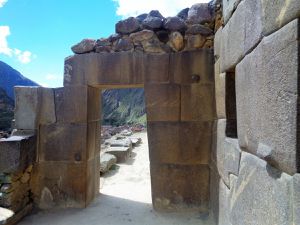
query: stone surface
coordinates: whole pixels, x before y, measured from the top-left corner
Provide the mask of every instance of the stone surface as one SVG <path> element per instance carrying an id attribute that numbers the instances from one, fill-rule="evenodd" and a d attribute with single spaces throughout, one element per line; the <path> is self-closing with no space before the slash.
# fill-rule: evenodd
<path id="1" fill-rule="evenodd" d="M 111 167 L 117 163 L 117 159 L 116 156 L 115 156 L 111 154 L 106 153 L 102 155 L 101 154 L 100 161 L 100 172 L 102 173 L 106 173 Z"/>
<path id="2" fill-rule="evenodd" d="M 199 49 L 201 50 L 186 52 L 182 52 L 171 55 L 170 64 L 171 73 L 169 73 L 173 75 L 174 82 L 178 84 L 188 84 L 197 83 L 202 84 L 213 83 L 214 79 L 214 75 L 213 62 L 214 62 L 213 55 L 213 51 L 203 49 Z"/>
<path id="3" fill-rule="evenodd" d="M 153 38 L 148 41 L 142 42 L 142 45 L 145 52 L 150 53 L 164 53 L 166 52 L 164 48 L 163 47 L 163 43 L 161 43 L 157 38 Z"/>
<path id="4" fill-rule="evenodd" d="M 186 34 L 190 34 L 195 35 L 199 34 L 204 36 L 208 36 L 213 34 L 213 31 L 209 28 L 203 25 L 199 24 L 194 24 L 190 26 L 189 26 L 187 30 L 186 29 Z"/>
<path id="5" fill-rule="evenodd" d="M 214 39 L 214 54 L 216 59 L 219 59 L 221 55 L 222 43 L 222 27 L 220 27 L 215 34 Z M 220 69 L 221 68 L 217 69 L 220 70 Z"/>
<path id="6" fill-rule="evenodd" d="M 87 124 L 77 124 L 73 123 L 71 124 L 60 124 L 44 125 L 40 127 L 40 134 L 39 161 L 63 161 L 78 162 L 86 160 L 86 156 L 87 150 L 86 151 L 87 139 L 86 135 L 87 133 Z"/>
<path id="7" fill-rule="evenodd" d="M 92 39 L 83 39 L 82 41 L 75 45 L 71 47 L 72 51 L 77 54 L 81 54 L 90 52 L 94 50 L 96 44 L 96 40 Z"/>
<path id="8" fill-rule="evenodd" d="M 26 87 L 16 86 L 15 89 L 15 125 L 17 129 L 25 129 L 32 130 L 36 129 L 38 125 L 39 109 L 40 109 L 39 104 L 40 95 L 39 94 L 39 88 L 37 87 Z"/>
<path id="9" fill-rule="evenodd" d="M 150 161 L 152 163 L 165 163 L 172 164 L 191 165 L 208 164 L 211 149 L 212 127 L 212 122 L 148 122 L 148 137 Z M 191 135 L 196 134 L 198 135 Z"/>
<path id="10" fill-rule="evenodd" d="M 143 63 L 144 65 L 142 73 L 144 77 L 145 81 L 145 83 L 168 83 L 170 79 L 169 75 L 170 67 L 170 55 L 168 54 L 158 54 L 160 55 L 154 54 L 144 54 L 143 57 Z"/>
<path id="11" fill-rule="evenodd" d="M 290 192 L 290 184 L 292 177 L 273 168 L 266 164 L 266 162 L 248 153 L 243 152 L 242 155 L 239 174 L 237 181 L 230 196 L 231 200 L 230 202 L 232 210 L 230 218 L 232 225 L 238 225 L 243 224 L 248 225 L 257 224 L 274 225 L 272 224 L 288 225 L 292 220 Z"/>
<path id="12" fill-rule="evenodd" d="M 163 165 L 155 164 L 151 164 L 150 168 L 151 172 L 152 199 L 155 210 L 160 211 L 172 211 L 197 210 L 203 212 L 208 212 L 209 194 L 209 170 L 208 166 L 202 165 L 179 165 L 167 164 Z"/>
<path id="13" fill-rule="evenodd" d="M 170 85 L 172 84 L 145 84 L 145 90 L 146 110 L 148 115 L 147 117 L 147 121 L 179 121 L 180 117 L 180 88 L 177 84 Z"/>
<path id="14" fill-rule="evenodd" d="M 168 43 L 171 48 L 176 52 L 182 50 L 184 46 L 184 41 L 183 36 L 179 33 L 181 32 L 174 31 L 176 32 L 172 32 L 169 37 L 169 41 Z"/>
<path id="15" fill-rule="evenodd" d="M 298 173 L 293 176 L 292 192 L 293 206 L 293 213 L 294 217 L 293 220 L 293 224 L 295 224 L 295 225 L 300 223 L 300 174 Z"/>
<path id="16" fill-rule="evenodd" d="M 163 19 L 161 18 L 152 16 L 149 14 L 146 19 L 144 19 L 142 23 L 143 27 L 143 28 L 147 29 L 152 30 L 158 29 L 163 27 Z"/>
<path id="17" fill-rule="evenodd" d="M 157 10 L 151 10 L 148 15 L 148 16 L 155 17 L 162 19 L 164 19 L 164 18 L 161 13 Z"/>
<path id="18" fill-rule="evenodd" d="M 54 89 L 46 88 L 42 88 L 41 86 L 40 90 L 41 94 L 40 114 L 39 119 L 39 123 L 42 124 L 48 124 L 55 123 L 56 121 L 56 117 L 54 97 Z"/>
<path id="19" fill-rule="evenodd" d="M 145 13 L 138 15 L 136 18 L 141 24 L 143 20 L 147 18 L 146 17 L 149 15 L 146 13 Z"/>
<path id="20" fill-rule="evenodd" d="M 215 66 L 215 93 L 216 111 L 216 115 L 218 119 L 222 119 L 226 118 L 225 98 L 226 93 L 225 86 L 225 78 L 226 74 L 224 73 L 220 73 L 220 59 L 216 61 Z"/>
<path id="21" fill-rule="evenodd" d="M 0 173 L 6 173 L 19 172 L 24 170 L 35 161 L 36 151 L 36 145 L 37 145 L 35 136 L 12 136 L 6 139 L 0 139 Z"/>
<path id="22" fill-rule="evenodd" d="M 164 22 L 163 26 L 166 30 L 173 31 L 184 31 L 186 29 L 186 25 L 184 21 L 184 20 L 179 17 L 168 17 Z"/>
<path id="23" fill-rule="evenodd" d="M 191 85 L 181 85 L 181 121 L 213 121 L 216 117 L 215 113 L 214 96 L 214 86 L 210 84 L 193 84 Z M 196 106 L 202 106 L 200 107 L 194 107 Z"/>
<path id="24" fill-rule="evenodd" d="M 143 43 L 141 42 L 147 41 L 153 38 L 155 34 L 154 33 L 153 31 L 149 30 L 144 30 L 134 33 L 130 34 L 130 37 L 135 45 L 139 45 Z"/>
<path id="25" fill-rule="evenodd" d="M 130 38 L 128 37 L 124 37 L 119 39 L 114 43 L 114 47 L 113 45 L 115 51 L 117 52 L 124 51 L 129 51 L 134 49 L 134 46 Z"/>
<path id="26" fill-rule="evenodd" d="M 117 163 L 122 163 L 126 162 L 126 161 L 130 155 L 131 151 L 131 148 L 129 147 L 120 147 L 115 146 L 113 147 L 109 147 L 108 151 L 107 149 L 106 152 L 106 153 L 114 155 L 117 159 Z"/>
<path id="27" fill-rule="evenodd" d="M 264 35 L 267 35 L 273 32 L 282 27 L 294 19 L 299 18 L 300 16 L 300 3 L 298 0 L 282 1 L 277 1 L 275 2 L 271 0 L 261 0 L 262 4 L 263 32 Z"/>
<path id="28" fill-rule="evenodd" d="M 157 37 L 161 42 L 166 43 L 169 41 L 169 32 L 165 30 L 160 30 L 156 32 Z"/>
<path id="29" fill-rule="evenodd" d="M 118 22 L 116 25 L 116 33 L 123 34 L 129 34 L 138 31 L 140 28 L 139 22 L 136 18 L 132 17 L 130 17 L 126 19 Z"/>
<path id="30" fill-rule="evenodd" d="M 263 39 L 262 43 L 238 65 L 236 85 L 237 91 L 237 111 L 239 142 L 241 147 L 245 148 L 253 154 L 257 154 L 257 149 L 260 143 L 270 147 L 272 151 L 271 155 L 268 157 L 273 166 L 280 169 L 285 172 L 291 174 L 297 172 L 298 163 L 296 159 L 298 154 L 297 145 L 297 85 L 299 53 L 297 40 L 298 30 L 298 21 L 294 20 L 280 30 L 269 36 Z"/>
<path id="31" fill-rule="evenodd" d="M 185 49 L 187 51 L 198 49 L 202 48 L 203 47 L 206 40 L 207 39 L 203 36 L 199 34 L 197 35 L 185 35 L 186 44 Z"/>
<path id="32" fill-rule="evenodd" d="M 231 17 L 234 11 L 237 8 L 238 4 L 243 0 L 224 0 L 222 1 L 223 5 L 223 9 L 224 23 L 226 24 Z"/>
<path id="33" fill-rule="evenodd" d="M 207 3 L 199 3 L 194 5 L 189 9 L 188 14 L 187 22 L 191 24 L 201 24 L 206 22 L 210 22 L 213 19 L 210 11 L 209 4 Z"/>
<path id="34" fill-rule="evenodd" d="M 182 10 L 177 14 L 177 17 L 182 18 L 180 19 L 186 20 L 188 16 L 189 8 L 186 8 Z"/>
<path id="35" fill-rule="evenodd" d="M 55 108 L 56 112 L 57 122 L 69 123 L 70 122 L 86 122 L 87 118 L 87 100 L 88 90 L 86 86 L 67 86 L 69 87 L 58 88 L 54 90 L 55 96 Z"/>

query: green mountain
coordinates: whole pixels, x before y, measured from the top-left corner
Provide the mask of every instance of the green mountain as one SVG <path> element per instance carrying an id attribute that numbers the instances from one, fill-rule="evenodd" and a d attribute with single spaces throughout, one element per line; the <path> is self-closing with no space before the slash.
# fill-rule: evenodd
<path id="1" fill-rule="evenodd" d="M 136 88 L 134 89 L 116 89 L 104 90 L 102 93 L 102 120 L 104 125 L 114 125 L 137 124 L 141 124 L 145 125 L 146 123 L 145 101 L 144 96 L 144 89 L 140 88 Z"/>

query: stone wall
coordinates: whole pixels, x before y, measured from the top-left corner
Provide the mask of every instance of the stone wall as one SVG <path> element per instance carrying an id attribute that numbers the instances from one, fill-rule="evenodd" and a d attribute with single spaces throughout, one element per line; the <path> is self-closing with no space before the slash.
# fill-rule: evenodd
<path id="1" fill-rule="evenodd" d="M 214 146 L 211 161 L 211 205 L 216 224 L 222 225 L 259 224 L 269 225 L 280 224 L 299 224 L 299 189 L 299 168 L 298 123 L 299 57 L 299 29 L 300 1 L 238 0 L 223 0 L 223 8 L 224 24 L 216 33 L 214 46 L 215 62 L 215 85 L 217 117 L 215 124 Z M 232 137 L 226 131 L 234 126 L 237 131 L 236 137 Z M 236 116 L 230 112 L 236 110 Z M 234 79 L 231 83 L 232 75 Z"/>

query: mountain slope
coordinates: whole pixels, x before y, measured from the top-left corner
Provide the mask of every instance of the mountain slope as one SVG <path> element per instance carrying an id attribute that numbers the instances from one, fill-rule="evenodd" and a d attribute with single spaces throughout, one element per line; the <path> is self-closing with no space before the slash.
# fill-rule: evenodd
<path id="1" fill-rule="evenodd" d="M 110 125 L 114 125 L 135 124 L 137 123 L 142 124 L 146 124 L 145 100 L 144 97 L 144 89 L 140 88 L 134 89 L 115 89 L 107 90 L 103 91 L 102 96 L 102 118 L 103 124 Z"/>
<path id="2" fill-rule="evenodd" d="M 14 99 L 14 86 L 39 86 L 38 84 L 25 77 L 19 72 L 11 67 L 5 63 L 1 61 L 0 62 L 0 88 L 3 88 L 7 94 L 11 99 Z"/>
<path id="3" fill-rule="evenodd" d="M 11 127 L 11 121 L 13 120 L 14 114 L 14 102 L 6 93 L 4 89 L 0 88 L 0 131 L 9 131 Z"/>

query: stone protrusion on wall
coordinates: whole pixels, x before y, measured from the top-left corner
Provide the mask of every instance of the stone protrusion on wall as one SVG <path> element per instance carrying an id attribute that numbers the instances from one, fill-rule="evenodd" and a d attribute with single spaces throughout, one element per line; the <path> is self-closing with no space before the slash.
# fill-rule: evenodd
<path id="1" fill-rule="evenodd" d="M 158 10 L 153 10 L 147 14 L 143 14 L 136 17 L 130 17 L 124 20 L 120 21 L 116 24 L 116 33 L 107 38 L 101 38 L 97 40 L 89 39 L 85 39 L 72 47 L 72 51 L 77 54 L 81 54 L 93 52 L 100 53 L 107 53 L 128 51 L 131 52 L 162 53 L 169 53 L 174 52 L 196 50 L 202 48 L 212 48 L 213 46 L 214 32 L 222 25 L 221 16 L 221 4 L 217 1 L 212 1 L 209 3 L 202 3 L 193 5 L 190 9 L 188 8 L 181 11 L 177 16 L 164 18 Z"/>
<path id="2" fill-rule="evenodd" d="M 4 218 L 0 217 L 0 224 L 13 224 L 17 222 L 32 210 L 32 195 L 30 183 L 32 176 L 32 169 L 35 162 L 36 148 L 36 136 L 34 131 L 19 132 L 15 131 L 10 138 L 4 138 L 0 139 L 0 207 L 11 211 L 11 215 Z"/>

